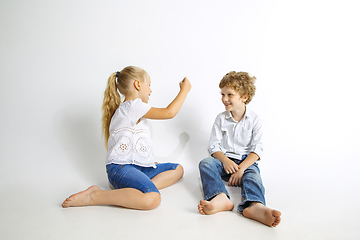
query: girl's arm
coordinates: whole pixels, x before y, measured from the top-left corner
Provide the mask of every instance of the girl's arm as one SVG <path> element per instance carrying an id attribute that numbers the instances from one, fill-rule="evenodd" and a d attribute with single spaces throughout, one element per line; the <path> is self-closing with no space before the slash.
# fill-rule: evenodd
<path id="1" fill-rule="evenodd" d="M 180 83 L 180 90 L 178 94 L 172 102 L 165 108 L 150 108 L 150 110 L 142 117 L 149 119 L 170 119 L 176 116 L 177 112 L 178 113 L 182 106 L 186 98 L 189 91 L 190 91 L 191 87 L 190 81 L 185 77 Z"/>

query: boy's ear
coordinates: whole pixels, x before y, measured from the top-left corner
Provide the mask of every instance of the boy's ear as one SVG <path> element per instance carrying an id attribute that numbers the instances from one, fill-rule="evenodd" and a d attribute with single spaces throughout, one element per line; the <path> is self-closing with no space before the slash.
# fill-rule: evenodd
<path id="1" fill-rule="evenodd" d="M 140 89 L 140 82 L 137 80 L 134 81 L 134 86 L 137 91 L 141 90 Z"/>
<path id="2" fill-rule="evenodd" d="M 244 102 L 246 102 L 248 100 L 249 96 L 248 94 L 241 100 Z"/>

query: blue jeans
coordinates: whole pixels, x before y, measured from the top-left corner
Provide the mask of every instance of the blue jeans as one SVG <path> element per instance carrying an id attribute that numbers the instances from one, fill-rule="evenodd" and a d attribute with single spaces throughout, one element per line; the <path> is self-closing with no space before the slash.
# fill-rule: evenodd
<path id="1" fill-rule="evenodd" d="M 128 188 L 134 188 L 139 190 L 144 193 L 151 192 L 159 192 L 159 191 L 151 179 L 160 173 L 170 170 L 175 170 L 179 164 L 171 163 L 160 163 L 156 164 L 157 168 L 149 167 L 143 167 L 131 164 L 120 165 L 118 164 L 109 164 L 106 166 L 108 177 L 110 183 L 115 189 Z"/>
<path id="2" fill-rule="evenodd" d="M 230 200 L 229 194 L 224 185 L 223 178 L 228 178 L 232 175 L 227 174 L 224 169 L 222 163 L 218 159 L 211 157 L 204 159 L 199 163 L 199 167 L 201 179 L 203 186 L 204 199 L 209 201 L 220 193 L 225 193 Z M 241 192 L 243 200 L 238 206 L 238 210 L 240 213 L 253 202 L 259 202 L 265 205 L 265 189 L 263 185 L 259 169 L 257 163 L 255 163 L 245 170 L 243 175 L 241 181 L 240 187 L 243 188 Z M 242 156 L 242 160 L 232 159 L 236 164 L 240 164 L 247 156 Z"/>

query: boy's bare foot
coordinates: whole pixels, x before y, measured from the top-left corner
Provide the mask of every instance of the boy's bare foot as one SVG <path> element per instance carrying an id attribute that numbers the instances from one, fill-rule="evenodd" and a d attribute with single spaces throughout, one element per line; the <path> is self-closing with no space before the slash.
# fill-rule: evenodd
<path id="1" fill-rule="evenodd" d="M 243 216 L 260 222 L 268 226 L 272 226 L 275 227 L 280 223 L 281 219 L 281 212 L 273 209 L 271 209 L 258 202 L 253 202 L 251 205 L 243 210 Z"/>
<path id="2" fill-rule="evenodd" d="M 81 192 L 74 194 L 69 197 L 62 203 L 62 207 L 66 208 L 68 207 L 72 207 L 85 206 L 92 205 L 92 201 L 91 196 L 95 191 L 99 191 L 101 189 L 97 186 L 94 185 Z"/>
<path id="3" fill-rule="evenodd" d="M 216 196 L 210 201 L 201 200 L 199 206 L 198 204 L 198 209 L 201 214 L 205 215 L 209 215 L 214 214 L 218 212 L 225 211 L 230 211 L 233 209 L 234 205 L 230 200 L 225 193 L 221 193 Z"/>

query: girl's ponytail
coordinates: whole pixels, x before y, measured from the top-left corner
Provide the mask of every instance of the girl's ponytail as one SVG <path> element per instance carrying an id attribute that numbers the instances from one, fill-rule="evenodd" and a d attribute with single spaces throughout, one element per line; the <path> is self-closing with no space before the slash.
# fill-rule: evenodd
<path id="1" fill-rule="evenodd" d="M 119 73 L 113 73 L 108 79 L 108 81 L 106 89 L 104 93 L 104 96 L 102 108 L 102 133 L 104 137 L 105 143 L 106 148 L 108 149 L 109 128 L 110 126 L 111 119 L 114 114 L 116 110 L 119 106 L 121 102 L 120 94 L 117 90 L 116 82 L 117 74 Z"/>
<path id="2" fill-rule="evenodd" d="M 105 143 L 106 148 L 108 149 L 109 130 L 111 120 L 116 110 L 119 106 L 121 104 L 121 100 L 120 93 L 125 96 L 127 92 L 132 81 L 137 80 L 144 81 L 145 76 L 149 75 L 142 69 L 138 67 L 133 66 L 129 66 L 118 72 L 114 73 L 109 77 L 106 89 L 104 95 L 102 110 L 102 132 L 104 137 Z"/>

